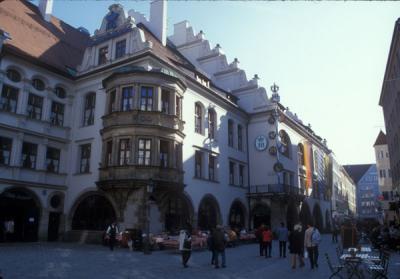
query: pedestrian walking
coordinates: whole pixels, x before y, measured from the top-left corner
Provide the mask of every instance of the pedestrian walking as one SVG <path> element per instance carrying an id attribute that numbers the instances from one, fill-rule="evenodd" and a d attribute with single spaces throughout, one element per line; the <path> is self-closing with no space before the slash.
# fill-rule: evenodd
<path id="1" fill-rule="evenodd" d="M 281 222 L 280 227 L 277 231 L 279 243 L 279 253 L 280 257 L 286 258 L 286 249 L 288 238 L 288 230 L 283 222 Z"/>
<path id="2" fill-rule="evenodd" d="M 321 237 L 319 232 L 317 228 L 315 228 L 311 222 L 306 226 L 308 227 L 306 231 L 305 230 L 304 244 L 307 250 L 310 261 L 311 269 L 314 269 L 314 267 L 318 268 L 318 257 L 319 253 L 318 248 L 319 242 L 321 241 Z"/>
<path id="3" fill-rule="evenodd" d="M 224 231 L 222 226 L 218 225 L 216 229 L 214 231 L 212 235 L 214 251 L 215 255 L 214 258 L 215 268 L 219 268 L 219 257 L 221 254 L 221 267 L 224 268 L 226 267 L 226 259 L 225 250 L 227 242 L 227 238 Z"/>
<path id="4" fill-rule="evenodd" d="M 298 257 L 299 263 L 299 267 L 303 267 L 304 265 L 303 255 L 304 253 L 304 239 L 302 233 L 302 227 L 299 223 L 294 226 L 294 230 L 290 233 L 288 240 L 289 240 L 289 251 L 291 255 L 291 265 L 292 269 L 296 269 L 296 261 Z"/>
<path id="5" fill-rule="evenodd" d="M 215 250 L 214 246 L 213 235 L 214 229 L 211 229 L 208 235 L 207 240 L 207 244 L 209 251 L 211 251 L 212 256 L 211 261 L 211 265 L 215 265 Z"/>
<path id="6" fill-rule="evenodd" d="M 259 228 L 257 230 L 255 234 L 257 239 L 259 243 L 259 252 L 260 256 L 264 256 L 264 251 L 263 236 L 263 232 L 265 229 L 265 225 L 263 224 L 261 224 Z"/>
<path id="7" fill-rule="evenodd" d="M 106 233 L 108 237 L 109 245 L 110 250 L 113 252 L 116 241 L 116 237 L 119 232 L 116 222 L 113 222 L 107 229 Z"/>
<path id="8" fill-rule="evenodd" d="M 339 229 L 337 224 L 335 220 L 333 223 L 332 230 L 332 241 L 333 243 L 337 243 L 338 241 L 337 237 L 339 232 Z"/>
<path id="9" fill-rule="evenodd" d="M 181 251 L 182 259 L 182 263 L 184 268 L 187 268 L 188 266 L 187 262 L 188 262 L 191 256 L 191 252 L 192 248 L 191 243 L 191 233 L 187 230 L 183 229 L 180 231 L 179 238 L 179 250 Z"/>
<path id="10" fill-rule="evenodd" d="M 264 230 L 262 235 L 263 237 L 263 244 L 265 256 L 265 258 L 271 257 L 272 243 L 272 232 L 269 227 L 270 226 L 266 226 L 265 230 Z"/>

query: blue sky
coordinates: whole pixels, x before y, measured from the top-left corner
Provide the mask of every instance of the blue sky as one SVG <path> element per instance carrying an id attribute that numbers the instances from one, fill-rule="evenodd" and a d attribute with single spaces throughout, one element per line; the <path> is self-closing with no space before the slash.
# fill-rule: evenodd
<path id="1" fill-rule="evenodd" d="M 198 33 L 202 29 L 213 47 L 218 42 L 226 54 L 230 63 L 236 56 L 249 79 L 256 73 L 260 78 L 259 82 L 270 93 L 269 87 L 274 81 L 280 86 L 281 102 L 292 111 L 298 114 L 305 124 L 310 123 L 315 132 L 328 141 L 328 145 L 335 153 L 341 164 L 370 163 L 376 162 L 372 146 L 380 129 L 384 129 L 382 109 L 378 105 L 379 97 L 395 21 L 400 17 L 400 2 L 275 2 L 197 1 L 168 1 L 168 18 L 169 34 L 173 33 L 173 24 L 187 19 Z M 92 33 L 99 27 L 109 5 L 118 2 L 124 6 L 126 10 L 134 9 L 149 15 L 149 1 L 59 1 L 55 0 L 53 8 L 53 14 L 75 27 L 83 26 Z"/>

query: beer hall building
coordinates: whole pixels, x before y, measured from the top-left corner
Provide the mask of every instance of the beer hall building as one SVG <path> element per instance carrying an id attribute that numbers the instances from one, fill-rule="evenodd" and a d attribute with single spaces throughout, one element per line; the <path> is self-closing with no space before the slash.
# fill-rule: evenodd
<path id="1" fill-rule="evenodd" d="M 220 46 L 211 44 L 200 30 L 197 34 L 187 21 L 175 24 L 172 34 L 168 38 L 166 20 L 167 8 L 165 0 L 150 2 L 150 19 L 133 10 L 127 11 L 119 4 L 111 5 L 93 36 L 83 27 L 75 28 L 51 15 L 52 1 L 41 0 L 38 7 L 28 1 L 2 1 L 0 5 L 0 222 L 14 222 L 14 241 L 25 241 L 93 238 L 99 235 L 111 221 L 117 220 L 121 228 L 147 229 L 151 232 L 176 231 L 188 222 L 195 228 L 206 230 L 219 224 L 229 227 L 253 229 L 263 223 L 277 227 L 282 220 L 290 227 L 296 222 L 313 220 L 320 229 L 329 230 L 331 222 L 331 184 L 329 172 L 329 150 L 325 141 L 280 102 L 278 86 L 274 85 L 268 90 L 261 86 L 257 75 L 251 78 L 240 68 L 238 59 L 228 61 Z"/>

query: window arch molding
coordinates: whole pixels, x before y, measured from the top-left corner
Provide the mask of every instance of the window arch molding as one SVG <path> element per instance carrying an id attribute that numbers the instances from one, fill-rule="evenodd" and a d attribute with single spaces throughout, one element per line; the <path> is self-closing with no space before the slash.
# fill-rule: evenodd
<path id="1" fill-rule="evenodd" d="M 291 145 L 291 141 L 289 136 L 285 130 L 280 130 L 279 133 L 280 142 L 280 146 L 279 150 L 282 155 L 290 159 L 292 158 Z"/>
<path id="2" fill-rule="evenodd" d="M 49 86 L 49 82 L 48 79 L 41 75 L 38 75 L 36 74 L 32 76 L 31 80 L 31 84 L 32 88 L 33 88 L 37 91 L 41 92 L 45 91 L 48 86 Z M 42 83 L 44 84 L 39 84 Z"/>
<path id="3" fill-rule="evenodd" d="M 26 75 L 24 71 L 19 67 L 17 66 L 11 65 L 6 68 L 6 72 L 7 80 L 17 83 L 23 81 L 23 80 Z M 9 72 L 11 71 L 18 72 L 19 78 L 18 80 L 15 80 L 9 76 Z"/>

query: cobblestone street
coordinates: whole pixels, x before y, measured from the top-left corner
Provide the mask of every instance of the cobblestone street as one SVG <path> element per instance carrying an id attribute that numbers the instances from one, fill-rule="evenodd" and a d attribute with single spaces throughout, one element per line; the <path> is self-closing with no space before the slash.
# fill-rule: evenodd
<path id="1" fill-rule="evenodd" d="M 330 273 L 323 253 L 328 252 L 335 264 L 336 260 L 333 246 L 327 236 L 325 236 L 320 248 L 319 270 L 315 271 L 310 270 L 308 262 L 304 268 L 293 270 L 290 267 L 288 258 L 284 259 L 277 258 L 278 248 L 278 243 L 274 242 L 272 258 L 267 259 L 258 256 L 258 248 L 256 244 L 243 245 L 227 249 L 227 269 L 214 269 L 210 264 L 210 253 L 206 250 L 194 252 L 189 262 L 190 267 L 186 269 L 182 267 L 179 254 L 173 251 L 156 251 L 149 255 L 144 255 L 139 252 L 130 252 L 126 249 L 117 249 L 113 252 L 103 246 L 60 243 L 4 244 L 0 246 L 0 267 L 4 279 L 53 278 L 111 278 L 115 279 L 166 278 L 205 278 L 205 274 L 209 278 L 300 278 L 329 278 Z M 390 278 L 399 278 L 394 275 L 400 273 L 400 255 L 392 255 L 390 263 Z"/>

